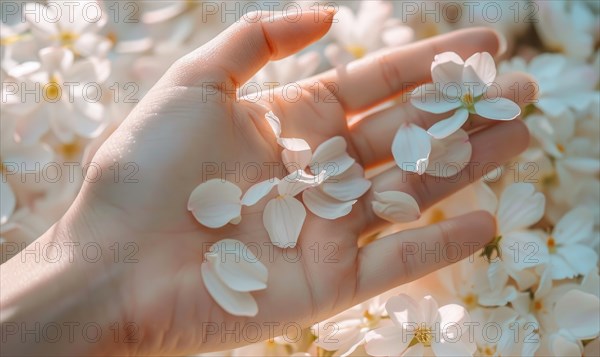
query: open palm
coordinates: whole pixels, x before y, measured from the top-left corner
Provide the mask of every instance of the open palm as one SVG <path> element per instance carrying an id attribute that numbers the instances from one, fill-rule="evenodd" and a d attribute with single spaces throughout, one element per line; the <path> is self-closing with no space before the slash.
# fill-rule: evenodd
<path id="1" fill-rule="evenodd" d="M 409 175 L 394 167 L 372 177 L 372 188 L 354 206 L 351 214 L 336 220 L 325 220 L 308 212 L 297 246 L 286 250 L 272 246 L 262 221 L 262 212 L 268 198 L 242 211 L 242 223 L 212 230 L 201 226 L 187 210 L 186 204 L 192 190 L 203 181 L 219 177 L 234 182 L 244 191 L 256 182 L 286 175 L 275 138 L 263 116 L 270 109 L 282 120 L 283 137 L 303 138 L 314 148 L 332 136 L 345 136 L 349 152 L 365 169 L 392 160 L 390 148 L 394 133 L 403 121 L 427 127 L 442 117 L 420 112 L 402 99 L 389 108 L 367 115 L 350 127 L 347 120 L 430 79 L 429 65 L 436 53 L 452 50 L 466 57 L 476 52 L 498 52 L 498 37 L 492 30 L 478 29 L 457 32 L 358 60 L 348 65 L 300 82 L 303 92 L 292 101 L 279 89 L 262 95 L 259 103 L 237 98 L 234 89 L 251 78 L 267 61 L 286 57 L 321 37 L 329 29 L 330 13 L 321 12 L 318 21 L 309 15 L 294 23 L 273 16 L 257 21 L 240 21 L 211 42 L 175 63 L 120 127 L 98 151 L 93 161 L 108 171 L 116 162 L 123 166 L 131 162 L 139 171 L 127 180 L 106 175 L 96 182 L 87 182 L 77 200 L 77 216 L 84 217 L 90 238 L 109 246 L 116 241 L 132 246 L 130 262 L 107 262 L 108 269 L 118 269 L 121 275 L 115 288 L 120 320 L 135 323 L 134 342 L 125 346 L 130 353 L 173 354 L 227 349 L 251 341 L 227 332 L 253 322 L 260 330 L 258 341 L 278 336 L 288 324 L 306 327 L 377 294 L 451 263 L 431 255 L 403 255 L 403 242 L 418 242 L 434 250 L 435 244 L 473 242 L 460 252 L 463 258 L 494 237 L 494 220 L 488 213 L 473 213 L 420 229 L 404 231 L 359 248 L 359 237 L 379 230 L 386 224 L 371 212 L 372 192 L 398 190 L 412 194 L 423 209 L 481 177 L 485 162 L 503 162 L 527 147 L 527 132 L 522 123 L 515 121 L 483 128 L 483 120 L 475 119 L 472 124 L 473 162 L 479 163 L 458 179 L 438 180 Z M 200 272 L 203 256 L 213 243 L 224 238 L 235 238 L 249 245 L 269 271 L 268 289 L 252 293 L 259 305 L 259 314 L 251 319 L 231 316 L 219 307 L 205 289 Z M 517 74 L 497 80 L 501 83 L 525 82 L 527 77 Z M 523 98 L 510 98 L 522 104 Z"/>

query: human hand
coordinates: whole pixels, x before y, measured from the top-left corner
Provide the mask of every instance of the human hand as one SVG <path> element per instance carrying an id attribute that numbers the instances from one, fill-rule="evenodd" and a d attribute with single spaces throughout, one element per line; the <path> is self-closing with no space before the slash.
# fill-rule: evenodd
<path id="1" fill-rule="evenodd" d="M 496 229 L 493 217 L 481 211 L 413 230 L 406 230 L 359 248 L 359 237 L 378 231 L 387 224 L 372 212 L 373 192 L 402 191 L 414 196 L 422 210 L 481 177 L 486 162 L 502 163 L 526 148 L 529 134 L 520 121 L 484 126 L 490 122 L 474 119 L 472 128 L 473 162 L 459 179 L 444 179 L 408 174 L 395 167 L 373 176 L 371 189 L 354 206 L 350 214 L 334 221 L 324 220 L 308 212 L 297 246 L 286 250 L 271 246 L 261 217 L 266 200 L 242 211 L 242 223 L 213 230 L 201 226 L 187 210 L 188 196 L 201 181 L 224 176 L 224 170 L 207 175 L 204 164 L 212 163 L 229 168 L 243 168 L 250 164 L 279 163 L 277 177 L 286 175 L 274 136 L 263 117 L 271 109 L 282 121 L 283 136 L 303 138 L 314 148 L 332 136 L 343 136 L 348 144 L 348 153 L 367 169 L 392 159 L 390 145 L 400 123 L 411 122 L 427 128 L 442 116 L 421 112 L 405 100 L 350 125 L 347 119 L 430 80 L 430 63 L 436 53 L 453 50 L 465 58 L 476 52 L 498 53 L 501 42 L 491 29 L 464 30 L 381 53 L 299 82 L 303 91 L 300 100 L 292 102 L 277 88 L 271 101 L 264 92 L 260 105 L 236 96 L 235 88 L 249 80 L 267 61 L 287 57 L 324 35 L 330 26 L 332 14 L 322 10 L 317 17 L 305 16 L 293 24 L 280 15 L 262 16 L 258 22 L 249 14 L 209 43 L 176 62 L 111 137 L 99 149 L 92 161 L 107 171 L 114 164 L 136 163 L 138 183 L 129 183 L 106 176 L 95 182 L 86 182 L 72 208 L 55 227 L 52 239 L 98 242 L 104 248 L 118 242 L 133 242 L 137 250 L 134 265 L 106 260 L 94 278 L 113 277 L 105 295 L 113 298 L 86 305 L 97 318 L 136 324 L 134 344 L 114 343 L 93 346 L 93 352 L 170 355 L 227 349 L 243 343 L 223 331 L 243 328 L 244 324 L 255 323 L 264 339 L 280 335 L 286 323 L 308 326 L 393 287 L 415 279 L 452 262 L 432 256 L 403 255 L 403 243 L 417 242 L 430 250 L 453 241 L 462 246 L 461 259 L 492 239 Z M 205 253 L 212 244 L 226 237 L 264 248 L 260 259 L 269 271 L 268 289 L 252 293 L 259 306 L 259 314 L 252 318 L 232 316 L 220 308 L 206 290 L 199 270 Z M 526 75 L 518 74 L 497 78 L 506 95 L 521 105 L 530 93 L 508 92 L 509 85 L 531 81 Z M 269 179 L 269 170 L 262 170 L 260 178 L 250 182 L 239 171 L 235 183 L 245 192 L 254 182 Z"/>

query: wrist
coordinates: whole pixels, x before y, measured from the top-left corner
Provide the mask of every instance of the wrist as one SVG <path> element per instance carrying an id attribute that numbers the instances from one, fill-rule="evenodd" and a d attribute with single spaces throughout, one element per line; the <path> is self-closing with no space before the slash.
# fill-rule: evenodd
<path id="1" fill-rule="evenodd" d="M 111 247 L 105 241 L 101 242 L 94 239 L 87 226 L 85 216 L 71 211 L 39 238 L 3 265 L 0 273 L 2 289 L 0 293 L 1 318 L 3 333 L 3 350 L 7 353 L 13 352 L 28 355 L 66 355 L 124 353 L 122 342 L 124 333 L 120 301 L 122 266 L 107 257 Z"/>

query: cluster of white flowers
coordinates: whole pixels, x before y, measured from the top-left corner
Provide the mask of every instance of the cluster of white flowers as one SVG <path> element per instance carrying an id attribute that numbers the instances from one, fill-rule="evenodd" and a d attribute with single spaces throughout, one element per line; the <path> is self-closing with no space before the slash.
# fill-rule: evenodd
<path id="1" fill-rule="evenodd" d="M 261 89 L 268 82 L 288 83 L 381 50 L 469 26 L 490 26 L 504 34 L 506 51 L 499 65 L 499 74 L 523 70 L 536 80 L 536 99 L 522 111 L 510 100 L 487 97 L 487 89 L 496 76 L 496 64 L 487 52 L 463 59 L 451 52 L 437 54 L 431 68 L 433 82 L 415 89 L 410 100 L 420 110 L 449 116 L 427 129 L 410 124 L 399 127 L 391 150 L 398 166 L 404 170 L 441 177 L 454 176 L 471 158 L 471 145 L 462 126 L 473 115 L 494 120 L 511 120 L 521 115 L 533 137 L 528 149 L 510 164 L 421 213 L 415 199 L 400 191 L 375 192 L 374 213 L 388 221 L 402 223 L 402 228 L 423 226 L 473 210 L 486 209 L 497 217 L 497 236 L 477 255 L 363 303 L 303 331 L 309 338 L 294 340 L 280 337 L 217 355 L 378 356 L 397 355 L 562 356 L 600 355 L 600 279 L 598 271 L 600 248 L 600 32 L 598 1 L 541 0 L 424 2 L 364 0 L 341 2 L 330 34 L 300 54 L 268 65 L 253 78 Z M 75 2 L 41 1 L 3 3 L 0 26 L 1 124 L 0 243 L 28 244 L 48 229 L 68 208 L 82 184 L 91 156 L 174 60 L 200 46 L 236 20 L 233 16 L 208 16 L 200 1 L 110 1 L 80 0 Z M 282 138 L 278 119 L 269 113 L 266 118 L 279 142 L 290 175 L 280 179 L 272 178 L 247 189 L 245 194 L 234 184 L 218 180 L 203 182 L 191 195 L 188 207 L 199 222 L 210 228 L 239 223 L 243 206 L 252 206 L 276 188 L 278 192 L 267 204 L 262 221 L 274 245 L 293 248 L 299 236 L 307 210 L 325 219 L 336 219 L 351 212 L 353 203 L 371 187 L 362 169 L 346 152 L 345 139 L 331 138 L 313 151 L 303 139 Z M 200 268 L 208 290 L 228 313 L 254 316 L 258 311 L 251 292 L 267 288 L 267 270 L 240 241 L 228 239 L 216 242 Z M 218 256 L 224 250 L 237 252 L 234 262 Z M 333 171 L 323 164 L 335 162 Z"/>

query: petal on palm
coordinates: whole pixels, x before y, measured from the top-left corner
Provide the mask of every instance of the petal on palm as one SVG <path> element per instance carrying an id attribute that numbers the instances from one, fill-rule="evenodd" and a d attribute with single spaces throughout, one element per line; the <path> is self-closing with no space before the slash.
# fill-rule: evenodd
<path id="1" fill-rule="evenodd" d="M 410 99 L 412 105 L 419 109 L 430 113 L 439 114 L 448 112 L 461 106 L 461 102 L 450 93 L 442 93 L 439 85 L 435 83 L 429 83 L 420 86 L 413 90 Z M 456 95 L 459 95 L 457 91 Z"/>
<path id="2" fill-rule="evenodd" d="M 420 209 L 415 199 L 410 195 L 406 193 L 398 191 L 388 191 L 380 193 L 374 192 L 375 199 L 372 203 L 372 207 L 375 214 L 381 218 L 394 223 L 401 223 L 414 221 L 419 219 L 421 215 Z"/>
<path id="3" fill-rule="evenodd" d="M 580 340 L 589 339 L 597 336 L 600 332 L 600 319 L 597 318 L 600 314 L 600 299 L 595 295 L 586 293 L 582 291 L 574 289 L 569 291 L 560 298 L 555 305 L 554 312 L 557 321 L 560 321 L 561 328 L 568 330 L 573 336 Z"/>
<path id="4" fill-rule="evenodd" d="M 429 157 L 431 150 L 431 139 L 425 130 L 413 124 L 403 124 L 398 130 L 394 138 L 392 145 L 392 153 L 396 163 L 402 170 L 423 174 L 428 166 Z"/>
<path id="5" fill-rule="evenodd" d="M 263 215 L 263 223 L 269 235 L 271 242 L 276 246 L 282 248 L 293 248 L 296 244 L 306 217 L 306 212 L 302 203 L 296 199 L 290 196 L 282 196 L 269 201 L 266 206 Z"/>
<path id="6" fill-rule="evenodd" d="M 305 140 L 297 138 L 279 138 L 277 143 L 285 149 L 282 152 L 282 160 L 289 172 L 293 172 L 297 170 L 303 170 L 309 163 L 312 157 L 312 152 L 310 146 Z"/>
<path id="7" fill-rule="evenodd" d="M 279 138 L 281 134 L 281 123 L 279 118 L 271 111 L 270 111 L 264 115 L 267 122 L 271 128 L 276 138 Z"/>
<path id="8" fill-rule="evenodd" d="M 433 137 L 437 139 L 442 139 L 447 137 L 458 131 L 467 120 L 469 115 L 468 109 L 460 108 L 455 112 L 448 118 L 440 121 L 435 124 L 428 129 L 427 133 Z"/>
<path id="9" fill-rule="evenodd" d="M 355 160 L 347 154 L 347 143 L 344 138 L 340 136 L 335 136 L 320 144 L 315 151 L 310 164 L 311 171 L 314 173 L 318 173 L 324 170 L 328 171 L 328 176 L 334 176 L 342 174 L 354 164 Z"/>
<path id="10" fill-rule="evenodd" d="M 475 112 L 483 117 L 494 120 L 512 120 L 519 116 L 521 112 L 520 106 L 514 102 L 508 99 L 500 97 L 490 99 L 481 99 L 474 104 Z"/>
<path id="11" fill-rule="evenodd" d="M 429 160 L 429 164 L 426 173 L 433 176 L 442 177 L 451 177 L 455 175 L 467 166 L 471 158 L 472 152 L 472 147 L 468 135 L 464 130 L 460 129 L 444 139 L 433 139 L 431 153 Z"/>
<path id="12" fill-rule="evenodd" d="M 535 188 L 532 184 L 526 183 L 516 183 L 507 187 L 500 196 L 498 211 L 497 213 L 498 229 L 501 233 L 507 233 L 514 230 L 525 228 L 537 222 L 542 218 L 545 208 L 545 198 L 543 194 L 539 192 L 535 192 Z"/>
<path id="13" fill-rule="evenodd" d="M 231 289 L 221 280 L 219 278 L 211 265 L 206 263 L 201 264 L 201 273 L 206 289 L 218 305 L 230 314 L 238 316 L 256 316 L 258 312 L 258 307 L 255 300 L 249 292 L 239 292 Z"/>
<path id="14" fill-rule="evenodd" d="M 0 182 L 0 224 L 6 223 L 14 211 L 16 204 L 16 198 L 13 191 L 10 186 L 5 180 L 3 176 Z"/>
<path id="15" fill-rule="evenodd" d="M 279 184 L 280 180 L 277 178 L 273 178 L 258 183 L 250 187 L 242 197 L 241 204 L 247 206 L 251 206 L 255 204 L 271 192 L 274 187 Z"/>
<path id="16" fill-rule="evenodd" d="M 278 184 L 278 191 L 280 195 L 287 196 L 295 196 L 300 193 L 306 189 L 311 187 L 315 187 L 322 184 L 325 179 L 325 173 L 327 172 L 323 171 L 319 174 L 315 176 L 312 175 L 303 170 L 298 170 L 291 173 L 281 180 Z"/>
<path id="17" fill-rule="evenodd" d="M 246 292 L 265 289 L 267 286 L 268 272 L 266 267 L 255 256 L 243 242 L 233 239 L 223 239 L 214 244 L 209 252 L 205 256 L 207 263 L 212 265 L 215 273 L 220 280 L 231 289 L 241 292 Z"/>
<path id="18" fill-rule="evenodd" d="M 351 212 L 353 204 L 357 202 L 356 200 L 344 201 L 340 201 L 328 195 L 318 188 L 312 188 L 314 189 L 305 190 L 302 195 L 304 203 L 309 210 L 316 215 L 322 218 L 332 220 L 345 216 Z"/>
<path id="19" fill-rule="evenodd" d="M 364 169 L 359 165 L 355 163 L 352 167 L 342 174 L 328 179 L 323 183 L 322 188 L 324 192 L 340 201 L 348 201 L 356 199 L 360 197 L 365 193 L 366 193 L 371 186 L 371 181 L 365 178 L 364 177 Z"/>
<path id="20" fill-rule="evenodd" d="M 191 194 L 188 203 L 188 209 L 200 223 L 210 228 L 219 228 L 236 219 L 241 216 L 241 197 L 242 193 L 239 187 L 228 181 L 217 179 L 212 179 L 197 186 Z"/>

